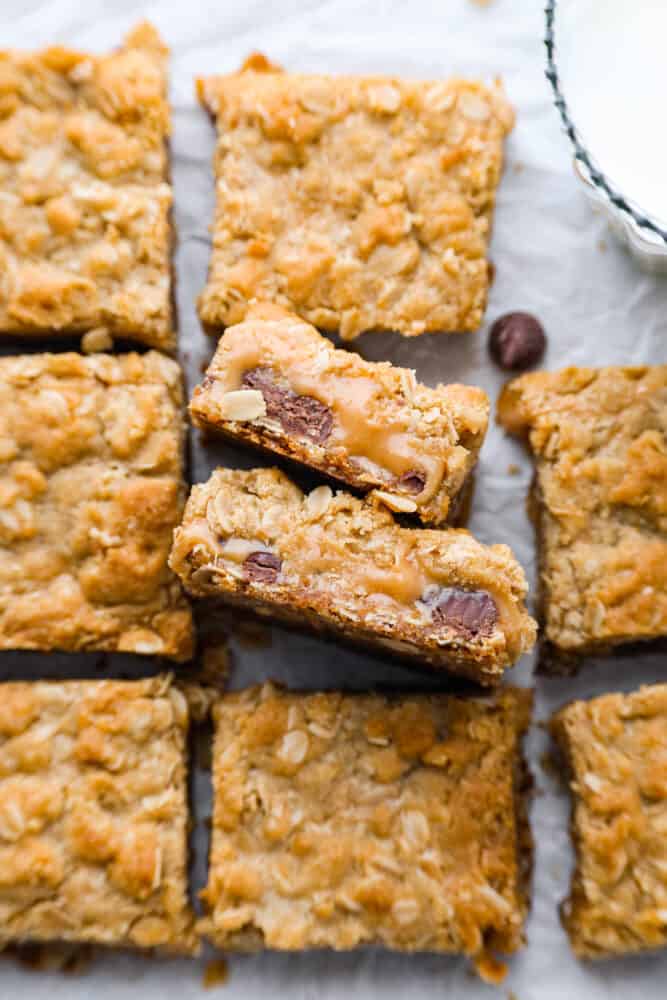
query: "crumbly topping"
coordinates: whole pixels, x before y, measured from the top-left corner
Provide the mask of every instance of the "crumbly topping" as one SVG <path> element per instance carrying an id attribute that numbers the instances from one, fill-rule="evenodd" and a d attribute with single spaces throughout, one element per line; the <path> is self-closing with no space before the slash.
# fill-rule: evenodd
<path id="1" fill-rule="evenodd" d="M 416 382 L 414 371 L 366 361 L 350 351 L 338 350 L 311 325 L 274 306 L 254 306 L 245 321 L 226 330 L 201 386 L 195 389 L 190 409 L 195 423 L 203 428 L 217 430 L 300 461 L 363 490 L 376 489 L 375 495 L 393 509 L 417 513 L 425 523 L 443 523 L 473 468 L 486 431 L 489 405 L 484 390 L 462 385 L 438 385 L 434 390 Z"/>
<path id="2" fill-rule="evenodd" d="M 166 566 L 173 530 L 179 520 L 184 503 L 182 387 L 180 371 L 176 363 L 152 351 L 144 355 L 33 355 L 0 359 L 0 649 L 113 650 L 188 658 L 193 643 L 191 614 L 178 582 Z"/>
<path id="3" fill-rule="evenodd" d="M 555 373 L 538 372 L 520 377 L 507 385 L 499 402 L 499 420 L 510 431 L 526 435 L 536 459 L 535 513 L 541 551 L 541 584 L 546 638 L 562 651 L 581 652 L 633 640 L 655 638 L 667 634 L 667 366 L 637 368 L 571 368 Z"/>
<path id="4" fill-rule="evenodd" d="M 7 51 L 0 54 L 0 331 L 13 334 L 70 333 L 104 325 L 112 335 L 128 337 L 162 349 L 174 348 L 174 337 L 170 302 L 171 188 L 168 179 L 167 140 L 170 128 L 167 94 L 167 50 L 153 27 L 144 23 L 132 31 L 121 48 L 101 58 L 53 46 L 35 54 Z"/>
<path id="5" fill-rule="evenodd" d="M 191 952 L 197 947 L 187 890 L 187 825 L 185 747 L 188 714 L 185 701 L 166 676 L 139 681 L 4 683 L 0 689 L 0 944 L 18 941 L 77 941 Z"/>
<path id="6" fill-rule="evenodd" d="M 433 666 L 462 672 L 483 683 L 497 683 L 505 669 L 534 644 L 536 626 L 523 605 L 527 587 L 524 574 L 506 545 L 483 546 L 464 530 L 419 530 L 400 527 L 385 509 L 342 492 L 333 495 L 319 490 L 307 497 L 278 469 L 231 470 L 218 469 L 207 483 L 193 487 L 181 527 L 176 530 L 170 564 L 192 594 L 238 601 L 321 628 L 323 624 L 358 640 L 382 645 Z M 465 600 L 472 592 L 486 600 Z"/>
<path id="7" fill-rule="evenodd" d="M 571 765 L 574 802 L 572 828 L 577 854 L 577 865 L 573 880 L 571 896 L 563 907 L 563 919 L 575 952 L 580 956 L 594 958 L 662 947 L 667 944 L 667 704 L 667 684 L 644 687 L 632 694 L 612 694 L 568 705 L 552 719 L 552 730 Z"/>
<path id="8" fill-rule="evenodd" d="M 230 325 L 242 321 L 249 303 L 258 299 L 283 305 L 320 328 L 338 331 L 344 339 L 353 339 L 365 330 L 393 329 L 409 337 L 429 331 L 468 331 L 479 327 L 485 306 L 489 280 L 486 253 L 495 194 L 501 171 L 503 139 L 513 125 L 513 114 L 499 85 L 488 87 L 473 81 L 412 81 L 386 77 L 334 77 L 267 72 L 255 59 L 240 73 L 198 80 L 199 98 L 216 121 L 219 135 L 215 161 L 217 204 L 213 247 L 208 283 L 199 303 L 202 320 L 209 325 Z"/>
<path id="9" fill-rule="evenodd" d="M 215 706 L 214 809 L 209 881 L 203 896 L 209 912 L 202 931 L 220 948 L 257 947 L 292 950 L 316 947 L 347 949 L 374 942 L 396 950 L 460 952 L 480 958 L 489 948 L 512 953 L 521 945 L 527 903 L 522 876 L 522 819 L 519 806 L 520 739 L 529 722 L 531 693 L 508 688 L 492 700 L 410 695 L 394 699 L 337 693 L 289 694 L 267 685 L 224 696 Z"/>

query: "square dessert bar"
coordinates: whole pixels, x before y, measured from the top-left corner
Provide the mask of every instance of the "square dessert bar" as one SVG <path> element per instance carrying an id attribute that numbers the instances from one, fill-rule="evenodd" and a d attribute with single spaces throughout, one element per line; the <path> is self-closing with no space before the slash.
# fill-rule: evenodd
<path id="1" fill-rule="evenodd" d="M 337 77 L 283 73 L 256 55 L 239 73 L 198 80 L 199 98 L 216 122 L 219 136 L 215 160 L 217 204 L 208 284 L 200 300 L 200 315 L 206 326 L 217 327 L 239 323 L 251 301 L 259 299 L 283 305 L 317 326 L 351 340 L 368 329 L 394 330 L 408 337 L 434 331 L 469 331 L 480 327 L 490 278 L 486 256 L 493 208 L 502 165 L 504 138 L 513 125 L 513 113 L 499 85 L 488 87 L 470 80 L 414 81 L 388 77 Z"/>
<path id="2" fill-rule="evenodd" d="M 583 958 L 599 958 L 667 946 L 667 685 L 654 685 L 630 694 L 611 694 L 569 704 L 555 715 L 550 726 L 570 766 L 573 798 L 572 830 L 577 857 L 570 898 L 563 904 L 562 917 L 574 951 Z"/>
<path id="3" fill-rule="evenodd" d="M 508 430 L 527 436 L 537 464 L 532 501 L 540 551 L 541 599 L 547 659 L 561 660 L 606 649 L 628 641 L 656 639 L 667 635 L 667 366 L 638 368 L 570 368 L 555 373 L 537 372 L 515 379 L 504 389 L 499 404 L 499 420 Z"/>
<path id="4" fill-rule="evenodd" d="M 223 336 L 201 386 L 195 389 L 190 409 L 195 424 L 205 430 L 219 432 L 305 464 L 365 492 L 372 489 L 393 510 L 417 514 L 423 522 L 437 525 L 455 517 L 467 490 L 488 423 L 489 401 L 483 390 L 462 385 L 438 385 L 434 390 L 416 382 L 414 371 L 366 361 L 351 351 L 338 350 L 310 324 L 271 305 L 252 309 L 244 322 L 229 328 Z"/>
<path id="5" fill-rule="evenodd" d="M 156 352 L 143 355 L 32 355 L 0 359 L 0 650 L 17 649 L 87 651 L 102 650 L 164 655 L 180 660 L 189 658 L 192 648 L 192 621 L 189 606 L 167 563 L 173 530 L 180 518 L 184 502 L 183 463 L 184 432 L 181 375 L 177 364 Z"/>
<path id="6" fill-rule="evenodd" d="M 67 335 L 102 326 L 112 334 L 166 350 L 175 347 L 171 301 L 171 200 L 167 140 L 171 128 L 167 92 L 167 51 L 154 27 L 144 23 L 129 34 L 121 48 L 102 58 L 54 46 L 33 55 L 9 50 L 0 53 L 0 335 Z"/>
<path id="7" fill-rule="evenodd" d="M 198 946 L 188 899 L 187 872 L 186 736 L 189 717 L 184 697 L 170 685 L 168 676 L 134 682 L 92 681 L 0 683 L 0 946 L 17 942 L 70 941 L 145 948 L 157 947 L 191 954 Z"/>
<path id="8" fill-rule="evenodd" d="M 170 564 L 192 595 L 221 599 L 301 627 L 327 630 L 358 644 L 374 646 L 417 661 L 421 667 L 448 669 L 486 685 L 498 683 L 505 669 L 534 644 L 535 624 L 525 610 L 526 579 L 508 546 L 483 546 L 466 531 L 401 528 L 385 508 L 322 485 L 306 496 L 279 469 L 217 470 L 206 484 L 193 487 L 181 527 L 176 530 Z"/>
<path id="9" fill-rule="evenodd" d="M 523 925 L 528 905 L 531 843 L 526 811 L 527 774 L 521 752 L 521 737 L 529 723 L 531 692 L 507 688 L 493 698 L 464 699 L 439 695 L 403 695 L 395 698 L 341 693 L 289 694 L 267 685 L 224 696 L 214 707 L 215 733 L 213 762 L 214 808 L 208 885 L 202 896 L 209 912 L 201 931 L 221 949 L 255 950 L 263 947 L 289 951 L 323 947 L 345 950 L 371 943 L 397 950 L 450 952 L 472 956 L 483 974 L 499 972 L 490 955 L 495 951 L 513 953 L 523 944 Z"/>

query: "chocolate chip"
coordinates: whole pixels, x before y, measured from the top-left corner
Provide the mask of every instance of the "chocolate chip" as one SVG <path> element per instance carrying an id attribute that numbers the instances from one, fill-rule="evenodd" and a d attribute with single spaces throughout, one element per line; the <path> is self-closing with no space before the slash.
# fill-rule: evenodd
<path id="1" fill-rule="evenodd" d="M 449 627 L 470 638 L 490 635 L 498 620 L 498 611 L 494 600 L 488 592 L 481 590 L 467 590 L 455 587 L 437 589 L 425 599 L 425 603 L 432 608 L 432 619 L 435 624 Z"/>
<path id="2" fill-rule="evenodd" d="M 426 483 L 426 478 L 420 471 L 412 470 L 399 477 L 396 481 L 397 486 L 413 494 L 418 494 L 422 492 Z"/>
<path id="3" fill-rule="evenodd" d="M 517 311 L 503 315 L 494 321 L 490 329 L 488 345 L 490 354 L 499 366 L 506 370 L 519 371 L 529 368 L 539 362 L 543 355 L 546 347 L 546 336 L 541 323 L 529 313 Z"/>
<path id="4" fill-rule="evenodd" d="M 247 578 L 253 582 L 266 583 L 271 583 L 275 582 L 280 572 L 282 563 L 280 558 L 270 552 L 262 551 L 257 551 L 247 556 L 243 563 L 243 567 Z"/>
<path id="5" fill-rule="evenodd" d="M 333 425 L 333 416 L 331 410 L 314 397 L 297 394 L 287 386 L 279 384 L 271 368 L 259 367 L 244 372 L 242 383 L 243 387 L 259 390 L 264 398 L 267 416 L 278 421 L 287 433 L 307 438 L 317 444 L 323 444 L 329 438 Z"/>

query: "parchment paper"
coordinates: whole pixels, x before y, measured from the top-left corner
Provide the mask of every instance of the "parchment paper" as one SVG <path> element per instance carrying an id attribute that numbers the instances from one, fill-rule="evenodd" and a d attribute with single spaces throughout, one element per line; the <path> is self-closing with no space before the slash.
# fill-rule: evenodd
<path id="1" fill-rule="evenodd" d="M 102 51 L 112 47 L 140 16 L 154 20 L 173 49 L 172 73 L 175 216 L 180 238 L 177 260 L 182 355 L 191 389 L 214 346 L 199 328 L 193 303 L 204 282 L 208 259 L 208 227 L 213 212 L 212 128 L 193 98 L 194 75 L 235 69 L 250 50 L 259 49 L 294 71 L 386 72 L 421 77 L 501 75 L 519 114 L 497 207 L 492 254 L 497 271 L 487 314 L 488 321 L 511 309 L 527 309 L 542 318 L 550 338 L 545 365 L 662 362 L 667 361 L 667 281 L 642 275 L 587 205 L 572 175 L 568 145 L 560 130 L 543 74 L 542 13 L 539 0 L 497 0 L 486 5 L 467 0 L 250 0 L 240 3 L 219 0 L 1 0 L 0 45 L 30 48 L 55 42 Z M 218 992 L 228 1000 L 264 998 L 428 997 L 447 996 L 462 1000 L 515 994 L 516 1000 L 563 998 L 646 1000 L 666 995 L 667 954 L 585 966 L 573 959 L 558 921 L 557 904 L 567 892 L 571 863 L 568 833 L 568 800 L 559 784 L 540 764 L 549 740 L 536 724 L 527 743 L 538 790 L 531 814 L 537 849 L 533 899 L 526 949 L 513 960 L 507 981 L 497 990 L 477 982 L 463 961 L 430 955 L 405 957 L 374 950 L 354 954 L 264 955 L 231 959 L 229 980 Z M 8 958 L 0 962 L 0 999 L 67 1000 L 132 998 L 136 1000 L 184 1000 L 205 995 L 201 979 L 208 955 L 199 962 L 151 960 L 122 953 L 101 955 L 79 976 L 30 971 Z M 239 688 L 269 675 L 297 687 L 425 684 L 423 676 L 320 641 L 276 630 L 269 645 L 257 646 L 232 638 L 235 660 L 232 684 Z M 481 540 L 508 542 L 534 579 L 534 538 L 523 507 L 532 467 L 523 450 L 493 426 L 483 448 L 470 527 Z M 424 382 L 459 380 L 481 384 L 495 401 L 504 376 L 487 361 L 486 324 L 477 335 L 431 336 L 407 340 L 392 335 L 368 335 L 352 345 L 365 356 L 413 367 Z M 589 663 L 576 680 L 532 680 L 532 661 L 528 657 L 509 675 L 513 683 L 536 685 L 536 719 L 543 720 L 563 701 L 665 678 L 665 657 L 650 655 Z M 85 670 L 74 657 L 30 658 L 6 655 L 0 659 L 1 676 L 71 676 Z M 262 460 L 241 450 L 203 448 L 193 440 L 193 480 L 202 480 L 219 461 L 249 465 Z M 210 808 L 208 776 L 195 774 L 198 884 L 205 878 L 205 820 Z"/>

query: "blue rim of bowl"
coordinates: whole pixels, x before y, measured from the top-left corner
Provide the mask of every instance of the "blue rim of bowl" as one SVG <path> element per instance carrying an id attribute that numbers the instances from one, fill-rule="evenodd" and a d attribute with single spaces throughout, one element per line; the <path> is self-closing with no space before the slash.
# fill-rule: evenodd
<path id="1" fill-rule="evenodd" d="M 547 69 L 545 74 L 551 86 L 555 101 L 555 105 L 559 112 L 563 125 L 573 147 L 576 160 L 585 167 L 593 186 L 603 191 L 610 203 L 631 218 L 639 228 L 650 231 L 667 243 L 667 231 L 642 212 L 629 201 L 612 185 L 587 151 L 571 117 L 562 89 L 556 62 L 555 23 L 557 0 L 547 0 L 545 11 L 546 18 L 545 45 L 547 53 Z"/>

